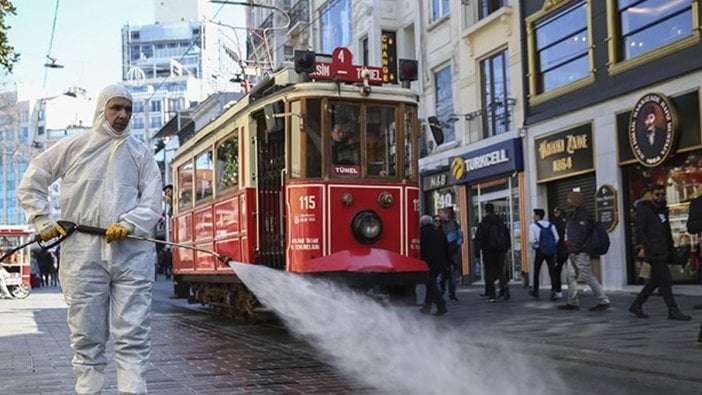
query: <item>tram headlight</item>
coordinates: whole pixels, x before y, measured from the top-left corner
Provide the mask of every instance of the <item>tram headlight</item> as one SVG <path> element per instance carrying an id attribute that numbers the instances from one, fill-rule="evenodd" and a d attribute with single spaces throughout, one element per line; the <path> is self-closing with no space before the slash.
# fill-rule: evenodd
<path id="1" fill-rule="evenodd" d="M 357 213 L 351 221 L 351 226 L 354 237 L 359 242 L 363 244 L 373 244 L 379 239 L 382 233 L 382 227 L 383 229 L 382 221 L 378 214 L 370 210 L 364 210 Z"/>

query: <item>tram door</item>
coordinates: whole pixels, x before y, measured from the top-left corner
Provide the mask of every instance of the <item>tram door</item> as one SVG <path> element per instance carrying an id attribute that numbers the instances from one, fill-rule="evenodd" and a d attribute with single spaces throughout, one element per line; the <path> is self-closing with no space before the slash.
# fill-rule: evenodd
<path id="1" fill-rule="evenodd" d="M 284 129 L 281 122 L 270 122 L 270 116 L 267 123 L 266 118 L 262 112 L 256 119 L 257 133 L 257 194 L 258 250 L 256 256 L 256 263 L 270 267 L 285 269 L 285 245 L 284 190 L 283 185 L 285 161 L 285 146 Z"/>

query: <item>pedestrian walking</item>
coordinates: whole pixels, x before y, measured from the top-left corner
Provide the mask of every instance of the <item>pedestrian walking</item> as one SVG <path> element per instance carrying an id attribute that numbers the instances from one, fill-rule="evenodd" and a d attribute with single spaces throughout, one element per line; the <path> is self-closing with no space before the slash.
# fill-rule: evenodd
<path id="1" fill-rule="evenodd" d="M 596 297 L 597 303 L 590 311 L 603 311 L 608 309 L 610 305 L 610 300 L 593 274 L 590 255 L 592 251 L 591 242 L 593 227 L 593 220 L 591 216 L 583 206 L 583 200 L 582 193 L 578 191 L 571 191 L 567 197 L 568 206 L 572 209 L 568 216 L 566 227 L 566 241 L 569 252 L 568 263 L 566 267 L 566 275 L 568 286 L 568 295 L 566 304 L 557 307 L 562 310 L 580 310 L 580 302 L 578 294 L 577 276 L 581 275 Z"/>
<path id="2" fill-rule="evenodd" d="M 535 253 L 533 269 L 533 281 L 531 289 L 528 294 L 535 299 L 539 299 L 539 288 L 540 284 L 539 280 L 542 263 L 546 260 L 551 281 L 551 300 L 556 300 L 556 293 L 554 283 L 555 274 L 554 271 L 554 264 L 559 238 L 558 232 L 555 225 L 544 219 L 545 213 L 543 209 L 538 208 L 533 210 L 533 216 L 534 222 L 530 224 L 528 240 L 530 245 Z"/>
<path id="3" fill-rule="evenodd" d="M 568 253 L 565 242 L 565 232 L 567 220 L 561 208 L 557 206 L 553 208 L 552 216 L 550 219 L 556 228 L 559 238 L 556 249 L 556 258 L 554 263 L 553 276 L 551 279 L 555 292 L 555 299 L 553 294 L 552 296 L 552 300 L 556 300 L 562 297 L 562 270 L 568 258 Z"/>
<path id="4" fill-rule="evenodd" d="M 420 253 L 421 259 L 425 261 L 429 268 L 425 301 L 423 306 L 420 311 L 426 314 L 430 313 L 432 304 L 436 304 L 437 310 L 434 315 L 439 316 L 447 313 L 446 303 L 438 289 L 437 284 L 437 277 L 446 270 L 446 268 L 452 264 L 448 242 L 443 231 L 435 227 L 432 222 L 432 217 L 428 215 L 423 215 L 420 219 Z"/>
<path id="5" fill-rule="evenodd" d="M 453 301 L 458 301 L 456 294 L 456 277 L 460 270 L 461 256 L 461 247 L 463 243 L 463 233 L 459 224 L 455 219 L 454 210 L 450 207 L 444 207 L 439 210 L 439 216 L 441 220 L 441 226 L 448 241 L 453 264 L 448 267 L 446 271 L 439 276 L 439 290 L 442 296 L 446 293 L 446 283 L 448 283 L 448 291 L 449 299 Z"/>
<path id="6" fill-rule="evenodd" d="M 33 222 L 42 240 L 49 240 L 67 232 L 49 217 L 48 189 L 54 181 L 61 179 L 61 218 L 75 223 L 107 229 L 106 237 L 75 232 L 62 243 L 62 260 L 59 272 L 63 294 L 68 306 L 68 324 L 73 355 L 72 363 L 76 376 L 75 392 L 82 394 L 100 393 L 104 385 L 104 371 L 107 363 L 105 350 L 109 337 L 113 341 L 118 390 L 122 393 L 147 393 L 145 377 L 151 350 L 151 297 L 154 277 L 152 259 L 154 252 L 153 244 L 125 238 L 130 234 L 149 238 L 160 215 L 161 201 L 161 177 L 151 149 L 137 138 L 130 135 L 129 124 L 132 112 L 132 96 L 122 85 L 112 85 L 103 89 L 98 96 L 92 130 L 61 139 L 31 161 L 17 192 L 29 222 Z"/>
<path id="7" fill-rule="evenodd" d="M 693 234 L 698 234 L 702 233 L 702 193 L 695 198 L 691 202 L 689 208 L 689 214 L 687 224 L 687 229 L 688 233 Z M 700 329 L 697 342 L 699 344 L 697 345 L 702 347 L 702 324 L 701 322 Z M 702 303 L 697 305 L 693 306 L 694 309 L 702 309 Z"/>
<path id="8" fill-rule="evenodd" d="M 636 208 L 636 215 L 635 228 L 637 237 L 642 246 L 637 255 L 651 265 L 651 276 L 629 308 L 630 312 L 640 318 L 649 318 L 643 311 L 642 306 L 657 287 L 668 308 L 668 319 L 673 320 L 691 320 L 690 316 L 684 314 L 679 310 L 672 293 L 672 276 L 668 265 L 672 263 L 674 252 L 674 246 L 665 197 L 666 191 L 666 186 L 658 184 L 651 188 L 652 200 L 640 200 Z"/>
<path id="9" fill-rule="evenodd" d="M 508 228 L 495 212 L 494 206 L 491 202 L 484 205 L 484 210 L 486 214 L 478 225 L 474 241 L 474 252 L 476 257 L 480 258 L 481 251 L 485 272 L 486 291 L 489 302 L 496 302 L 495 287 L 495 280 L 499 280 L 500 290 L 500 294 L 505 300 L 509 300 L 511 296 L 507 279 L 504 269 L 505 256 L 511 245 L 511 239 Z"/>

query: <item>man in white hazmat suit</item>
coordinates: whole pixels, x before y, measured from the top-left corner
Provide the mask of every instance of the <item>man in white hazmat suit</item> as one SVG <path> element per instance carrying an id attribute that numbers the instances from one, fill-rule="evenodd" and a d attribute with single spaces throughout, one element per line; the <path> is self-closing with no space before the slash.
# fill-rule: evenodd
<path id="1" fill-rule="evenodd" d="M 29 220 L 34 223 L 42 239 L 47 241 L 66 231 L 49 218 L 48 186 L 61 178 L 61 214 L 63 219 L 74 223 L 107 229 L 106 237 L 75 232 L 62 243 L 61 253 L 60 280 L 68 308 L 68 323 L 74 356 L 72 362 L 77 378 L 75 389 L 78 394 L 99 393 L 104 385 L 103 371 L 106 365 L 105 348 L 109 334 L 113 337 L 119 391 L 123 393 L 147 393 L 145 378 L 151 347 L 151 298 L 154 275 L 153 244 L 139 240 L 125 239 L 128 235 L 149 236 L 158 220 L 161 206 L 161 176 L 150 149 L 128 132 L 132 109 L 132 98 L 123 86 L 114 85 L 104 88 L 98 98 L 92 131 L 63 138 L 31 162 L 17 192 Z"/>

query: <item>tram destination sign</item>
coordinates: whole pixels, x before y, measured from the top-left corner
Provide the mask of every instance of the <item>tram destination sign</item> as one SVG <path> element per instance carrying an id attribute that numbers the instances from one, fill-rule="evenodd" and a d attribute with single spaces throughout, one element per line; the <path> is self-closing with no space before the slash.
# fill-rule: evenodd
<path id="1" fill-rule="evenodd" d="M 379 67 L 359 65 L 352 64 L 352 54 L 350 50 L 346 48 L 337 48 L 332 53 L 331 62 L 316 62 L 314 72 L 309 74 L 309 78 L 315 80 L 332 80 L 336 78 L 339 81 L 353 83 L 362 83 L 367 78 L 368 82 L 373 85 L 382 85 L 384 80 L 383 73 L 383 69 Z"/>
<path id="2" fill-rule="evenodd" d="M 601 223 L 604 228 L 609 232 L 613 231 L 618 222 L 617 193 L 613 186 L 607 184 L 600 186 L 595 194 L 595 211 L 596 220 Z"/>

